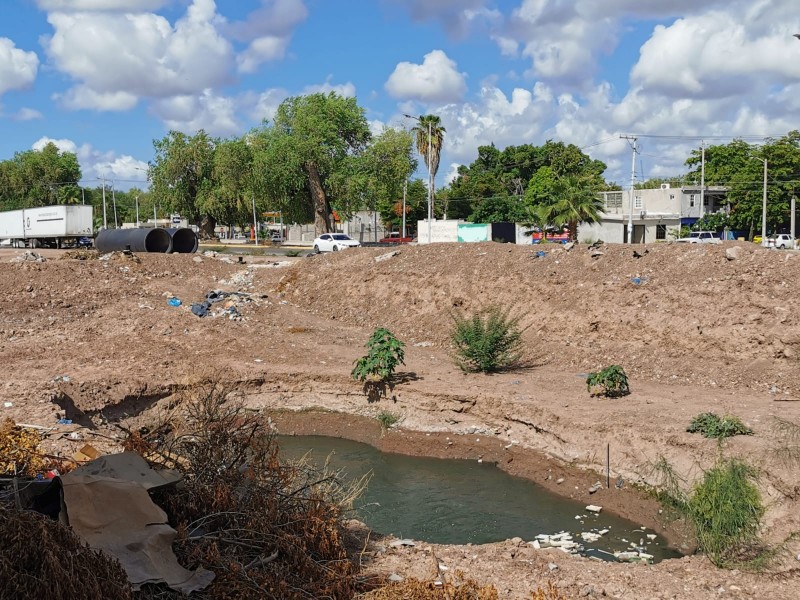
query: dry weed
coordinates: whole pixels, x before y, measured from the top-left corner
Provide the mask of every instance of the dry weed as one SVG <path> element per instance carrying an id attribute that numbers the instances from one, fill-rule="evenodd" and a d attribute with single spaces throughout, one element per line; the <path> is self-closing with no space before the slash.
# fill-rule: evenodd
<path id="1" fill-rule="evenodd" d="M 0 425 L 0 474 L 7 475 L 15 475 L 33 476 L 44 467 L 43 457 L 39 451 L 41 437 L 38 432 L 16 426 L 12 419 L 5 419 Z"/>
<path id="2" fill-rule="evenodd" d="M 0 599 L 24 599 L 73 600 L 77 598 L 101 598 L 105 600 L 128 600 L 133 597 L 126 574 L 117 560 L 102 553 L 91 549 L 77 538 L 69 528 L 36 512 L 9 510 L 0 508 Z"/>
<path id="3" fill-rule="evenodd" d="M 215 582 L 197 597 L 243 599 L 353 598 L 356 588 L 356 566 L 347 558 L 341 516 L 365 483 L 343 486 L 338 473 L 313 468 L 307 463 L 281 464 L 270 421 L 258 413 L 246 410 L 216 374 L 188 387 L 176 409 L 143 433 L 132 435 L 127 445 L 160 463 L 168 463 L 184 473 L 184 487 L 154 494 L 154 499 L 165 509 L 180 535 L 174 546 L 181 563 L 190 568 L 201 565 L 216 572 Z"/>

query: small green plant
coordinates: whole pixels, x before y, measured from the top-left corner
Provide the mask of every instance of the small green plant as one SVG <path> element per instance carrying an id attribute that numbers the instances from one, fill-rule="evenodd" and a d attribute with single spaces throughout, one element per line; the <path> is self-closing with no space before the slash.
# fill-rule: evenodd
<path id="1" fill-rule="evenodd" d="M 700 433 L 707 438 L 721 439 L 738 435 L 750 435 L 753 433 L 752 429 L 746 426 L 738 417 L 731 415 L 720 417 L 714 413 L 706 412 L 695 416 L 687 429 L 687 432 L 694 433 Z"/>
<path id="2" fill-rule="evenodd" d="M 302 252 L 302 250 L 298 249 L 293 249 L 285 251 L 285 256 L 290 257 L 299 257 Z"/>
<path id="3" fill-rule="evenodd" d="M 629 394 L 630 391 L 628 378 L 622 366 L 618 365 L 611 365 L 597 372 L 589 373 L 587 377 L 587 388 L 592 396 L 621 397 Z"/>
<path id="4" fill-rule="evenodd" d="M 450 338 L 455 346 L 455 362 L 463 371 L 490 373 L 522 367 L 523 346 L 522 335 L 527 328 L 520 328 L 521 316 L 510 316 L 510 310 L 496 306 L 492 306 L 476 313 L 468 319 L 455 313 L 451 314 L 455 325 Z"/>
<path id="5" fill-rule="evenodd" d="M 388 429 L 390 428 L 399 421 L 400 417 L 397 415 L 387 411 L 383 411 L 378 414 L 376 418 L 380 422 L 382 429 Z"/>
<path id="6" fill-rule="evenodd" d="M 721 461 L 706 473 L 703 480 L 695 486 L 687 506 L 689 515 L 694 525 L 699 549 L 709 557 L 716 565 L 721 566 L 736 561 L 755 546 L 761 518 L 765 512 L 758 489 L 754 482 L 757 476 L 756 470 L 742 461 L 733 459 Z"/>
<path id="7" fill-rule="evenodd" d="M 370 381 L 375 382 L 389 382 L 397 366 L 404 363 L 404 343 L 397 339 L 392 332 L 385 328 L 376 328 L 366 344 L 368 354 L 356 360 L 351 375 L 354 379 L 364 382 Z"/>

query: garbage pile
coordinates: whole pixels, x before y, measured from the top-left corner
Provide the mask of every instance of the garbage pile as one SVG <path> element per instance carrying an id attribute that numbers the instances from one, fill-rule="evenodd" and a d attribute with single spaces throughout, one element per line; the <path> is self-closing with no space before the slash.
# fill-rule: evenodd
<path id="1" fill-rule="evenodd" d="M 241 321 L 244 318 L 240 309 L 242 306 L 254 303 L 258 304 L 259 298 L 244 292 L 230 292 L 218 290 L 212 290 L 207 293 L 205 299 L 201 302 L 191 304 L 191 312 L 200 318 L 226 316 L 231 320 Z"/>

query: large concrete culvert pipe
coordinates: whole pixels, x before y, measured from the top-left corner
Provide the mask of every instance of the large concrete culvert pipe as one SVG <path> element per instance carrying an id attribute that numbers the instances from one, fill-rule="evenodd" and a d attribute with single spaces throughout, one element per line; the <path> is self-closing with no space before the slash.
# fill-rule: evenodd
<path id="1" fill-rule="evenodd" d="M 99 252 L 104 253 L 115 251 L 122 251 L 166 253 L 172 251 L 172 238 L 166 229 L 160 228 L 137 228 L 133 229 L 106 229 L 99 232 L 95 240 L 95 246 Z"/>
<path id="2" fill-rule="evenodd" d="M 194 253 L 198 250 L 199 244 L 197 235 L 192 229 L 186 228 L 167 228 L 166 230 L 170 235 L 172 239 L 172 248 L 171 252 L 178 253 Z"/>

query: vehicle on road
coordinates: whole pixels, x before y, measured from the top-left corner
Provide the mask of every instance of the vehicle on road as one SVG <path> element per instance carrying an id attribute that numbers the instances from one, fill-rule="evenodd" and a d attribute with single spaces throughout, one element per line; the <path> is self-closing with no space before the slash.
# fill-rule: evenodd
<path id="1" fill-rule="evenodd" d="M 789 234 L 777 234 L 768 238 L 768 246 L 782 249 L 793 248 L 794 244 L 792 238 Z"/>
<path id="2" fill-rule="evenodd" d="M 710 243 L 717 244 L 721 243 L 721 239 L 717 233 L 712 231 L 692 231 L 688 237 L 676 239 L 676 242 L 683 243 Z"/>
<path id="3" fill-rule="evenodd" d="M 379 240 L 379 243 L 395 243 L 399 244 L 410 243 L 413 241 L 413 237 L 402 237 L 399 232 L 391 232 L 389 235 Z"/>
<path id="4" fill-rule="evenodd" d="M 359 241 L 353 239 L 346 234 L 338 233 L 327 233 L 321 235 L 314 240 L 313 245 L 314 253 L 327 252 L 332 251 L 334 252 L 348 248 L 361 246 Z"/>

